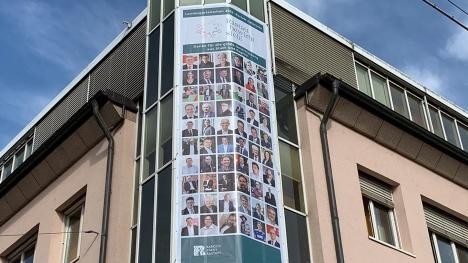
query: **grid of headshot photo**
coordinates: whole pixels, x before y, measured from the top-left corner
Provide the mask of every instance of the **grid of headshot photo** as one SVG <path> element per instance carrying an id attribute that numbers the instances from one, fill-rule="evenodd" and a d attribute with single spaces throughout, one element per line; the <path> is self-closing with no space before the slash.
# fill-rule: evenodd
<path id="1" fill-rule="evenodd" d="M 206 53 L 184 54 L 182 58 L 181 78 L 183 82 L 179 125 L 182 138 L 179 153 L 181 153 L 180 164 L 181 213 L 180 232 L 182 237 L 209 236 L 236 234 L 242 234 L 275 247 L 280 248 L 280 233 L 278 225 L 278 212 L 277 203 L 278 197 L 276 164 L 274 163 L 271 132 L 271 111 L 270 92 L 266 69 L 248 58 L 231 51 Z"/>

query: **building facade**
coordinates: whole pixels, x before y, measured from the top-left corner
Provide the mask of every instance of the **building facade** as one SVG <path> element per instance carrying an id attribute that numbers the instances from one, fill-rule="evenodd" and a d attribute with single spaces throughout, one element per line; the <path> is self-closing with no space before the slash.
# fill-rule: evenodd
<path id="1" fill-rule="evenodd" d="M 151 0 L 147 8 L 0 153 L 0 262 L 348 262 L 468 262 L 468 113 L 413 81 L 397 70 L 284 1 L 225 0 Z M 200 46 L 215 42 L 209 38 L 224 30 L 234 30 L 221 49 L 204 49 Z M 251 32 L 262 29 L 266 38 L 249 47 L 239 36 L 241 30 L 248 41 L 263 39 Z M 182 35 L 192 25 L 203 40 L 194 42 L 190 32 Z M 200 24 L 184 24 L 185 17 L 196 17 L 203 13 Z M 210 28 L 207 20 L 219 15 L 211 25 L 220 26 Z M 184 45 L 197 44 L 189 53 Z M 258 49 L 265 45 L 265 53 Z"/>

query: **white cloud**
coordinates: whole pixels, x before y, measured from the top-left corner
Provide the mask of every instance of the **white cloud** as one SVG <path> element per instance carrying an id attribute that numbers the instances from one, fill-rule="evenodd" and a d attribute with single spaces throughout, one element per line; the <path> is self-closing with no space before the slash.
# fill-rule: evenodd
<path id="1" fill-rule="evenodd" d="M 459 60 L 468 62 L 468 33 L 464 30 L 461 29 L 456 32 L 450 37 L 448 39 L 446 43 L 446 45 L 443 51 L 446 54 L 450 57 Z M 468 19 L 467 21 L 464 23 L 468 23 Z"/>
<path id="2" fill-rule="evenodd" d="M 438 93 L 442 93 L 446 92 L 443 80 L 442 80 L 438 70 L 419 65 L 408 65 L 403 68 L 403 72 L 404 72 L 412 79 L 423 85 L 429 89 Z"/>

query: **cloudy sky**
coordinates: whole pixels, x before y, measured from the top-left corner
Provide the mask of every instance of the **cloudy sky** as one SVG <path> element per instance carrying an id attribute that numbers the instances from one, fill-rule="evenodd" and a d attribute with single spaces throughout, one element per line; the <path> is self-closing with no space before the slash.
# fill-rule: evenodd
<path id="1" fill-rule="evenodd" d="M 2 37 L 0 44 L 0 150 L 28 123 L 116 36 L 124 29 L 123 20 L 131 20 L 143 10 L 147 0 L 89 0 L 71 1 L 49 0 L 23 0 L 19 1 L 0 1 L 0 30 Z M 289 2 L 326 25 L 404 72 L 411 77 L 462 107 L 468 110 L 468 82 L 465 77 L 468 72 L 468 32 L 441 15 L 419 0 L 395 0 L 391 1 L 353 0 L 287 0 Z M 448 4 L 447 0 L 433 0 L 464 23 L 468 25 L 468 16 Z M 467 9 L 468 4 L 461 0 L 453 0 Z"/>

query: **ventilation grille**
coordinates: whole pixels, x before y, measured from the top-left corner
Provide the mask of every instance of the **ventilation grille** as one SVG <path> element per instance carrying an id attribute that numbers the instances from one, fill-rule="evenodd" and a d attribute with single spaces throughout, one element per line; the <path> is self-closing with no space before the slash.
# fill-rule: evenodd
<path id="1" fill-rule="evenodd" d="M 329 73 L 349 84 L 355 87 L 357 86 L 356 82 L 352 52 L 350 49 L 318 30 L 277 5 L 272 3 L 272 23 L 275 57 L 277 73 L 282 75 L 296 83 L 301 84 L 318 72 Z"/>

